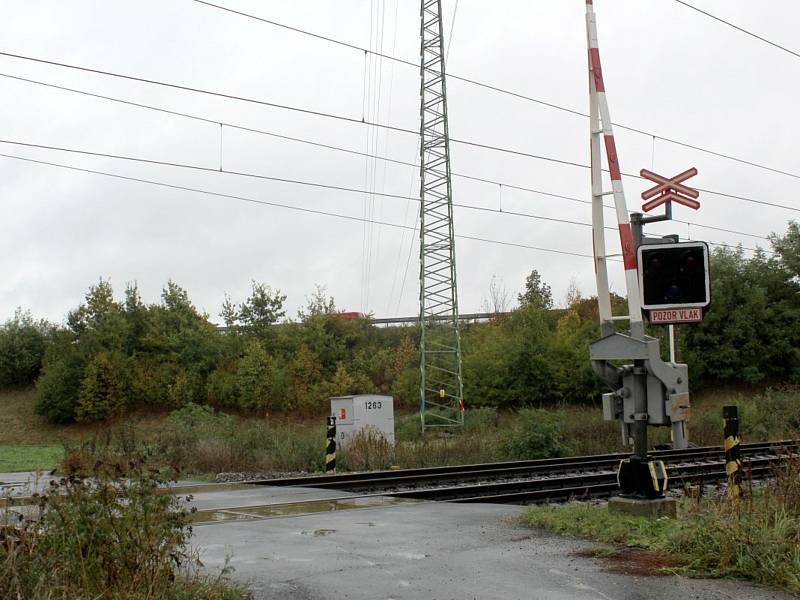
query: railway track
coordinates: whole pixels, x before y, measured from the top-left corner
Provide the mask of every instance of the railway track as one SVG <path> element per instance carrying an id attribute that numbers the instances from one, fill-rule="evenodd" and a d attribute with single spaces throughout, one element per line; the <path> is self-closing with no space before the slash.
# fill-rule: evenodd
<path id="1" fill-rule="evenodd" d="M 250 487 L 254 485 L 284 487 L 307 487 L 346 491 L 349 495 L 341 498 L 391 497 L 401 499 L 460 502 L 528 503 L 608 497 L 617 491 L 616 471 L 619 461 L 630 455 L 625 453 L 600 455 L 411 469 L 251 480 L 235 483 L 178 485 L 163 489 L 164 493 L 183 494 Z M 672 488 L 691 483 L 713 484 L 726 480 L 723 448 L 716 446 L 676 450 L 654 451 L 652 455 L 664 460 Z M 767 476 L 776 462 L 800 452 L 800 444 L 795 441 L 741 444 L 741 451 L 748 471 L 755 479 Z M 17 497 L 15 504 L 26 504 L 31 498 Z M 7 503 L 7 499 L 0 499 L 0 509 Z"/>
<path id="2" fill-rule="evenodd" d="M 616 469 L 620 460 L 630 454 L 614 454 L 411 469 L 253 480 L 248 484 L 290 487 L 313 487 L 361 493 L 361 497 L 380 495 L 409 499 L 458 502 L 530 503 L 608 497 L 617 492 Z M 718 446 L 656 451 L 651 453 L 665 462 L 672 488 L 687 484 L 712 484 L 725 481 L 726 477 L 723 448 Z M 741 449 L 749 473 L 755 479 L 767 476 L 774 464 L 800 449 L 795 441 L 741 444 Z"/>
<path id="3" fill-rule="evenodd" d="M 396 506 L 400 503 L 417 500 L 428 501 L 446 501 L 460 503 L 479 503 L 526 504 L 610 497 L 618 491 L 615 471 L 609 471 L 559 475 L 551 478 L 546 478 L 401 490 L 351 494 L 330 498 L 294 501 L 264 505 L 215 508 L 200 511 L 193 516 L 194 524 L 212 524 L 232 520 L 255 520 L 351 509 L 372 509 Z M 674 464 L 668 467 L 668 472 L 673 484 L 700 483 L 717 483 L 726 479 L 725 465 L 723 461 L 711 460 L 697 463 Z M 750 457 L 746 465 L 753 478 L 767 477 L 777 461 L 784 460 L 787 455 L 774 454 L 770 456 Z"/>
<path id="4" fill-rule="evenodd" d="M 563 475 L 550 478 L 532 479 L 495 483 L 489 483 L 397 491 L 389 494 L 394 497 L 457 502 L 483 502 L 523 504 L 539 502 L 599 498 L 611 496 L 619 490 L 614 470 L 596 473 L 583 473 L 575 475 Z M 672 488 L 690 484 L 712 484 L 726 481 L 725 461 L 713 461 L 700 463 L 666 466 Z M 766 477 L 777 462 L 784 459 L 781 455 L 748 459 L 747 470 L 754 479 Z"/>

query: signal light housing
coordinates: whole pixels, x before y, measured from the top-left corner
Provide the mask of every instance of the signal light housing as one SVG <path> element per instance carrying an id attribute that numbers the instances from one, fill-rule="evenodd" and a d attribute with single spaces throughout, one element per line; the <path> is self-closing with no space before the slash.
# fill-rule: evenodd
<path id="1" fill-rule="evenodd" d="M 642 308 L 647 310 L 697 308 L 706 308 L 710 302 L 709 256 L 708 246 L 705 242 L 680 242 L 676 243 L 642 244 L 638 249 L 638 271 Z"/>

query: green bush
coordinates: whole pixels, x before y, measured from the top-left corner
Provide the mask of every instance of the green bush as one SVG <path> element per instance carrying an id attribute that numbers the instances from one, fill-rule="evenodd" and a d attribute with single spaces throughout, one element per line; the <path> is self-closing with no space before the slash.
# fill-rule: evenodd
<path id="1" fill-rule="evenodd" d="M 79 398 L 75 413 L 75 419 L 80 422 L 100 421 L 122 413 L 125 409 L 128 402 L 129 382 L 125 360 L 119 355 L 101 352 L 92 359 L 85 369 L 79 392 Z"/>
<path id="2" fill-rule="evenodd" d="M 515 417 L 516 422 L 502 444 L 503 450 L 509 458 L 523 460 L 556 457 L 561 456 L 564 450 L 562 446 L 561 434 L 559 426 L 558 414 L 540 409 L 524 409 L 519 411 Z"/>
<path id="3" fill-rule="evenodd" d="M 240 408 L 263 411 L 274 407 L 276 401 L 273 397 L 274 373 L 274 365 L 272 359 L 258 340 L 251 340 L 245 347 L 245 352 L 239 363 L 235 378 L 236 386 Z"/>
<path id="4" fill-rule="evenodd" d="M 226 368 L 216 368 L 209 376 L 207 383 L 207 394 L 209 403 L 216 407 L 228 409 L 235 409 L 240 406 L 239 399 L 239 390 L 237 386 L 237 380 L 236 373 L 230 371 Z"/>
<path id="5" fill-rule="evenodd" d="M 69 332 L 59 332 L 55 337 L 54 343 L 49 347 L 45 355 L 43 371 L 36 384 L 37 400 L 35 409 L 36 413 L 55 423 L 66 423 L 74 420 L 83 373 L 84 362 L 75 349 L 73 344 L 74 338 Z"/>
<path id="6" fill-rule="evenodd" d="M 798 400 L 800 393 L 800 386 L 785 386 L 777 388 L 769 388 L 761 393 L 740 397 L 731 404 L 738 404 L 740 411 L 740 433 L 748 441 L 764 441 L 779 438 L 788 438 L 796 435 L 800 428 L 800 404 Z"/>
<path id="7" fill-rule="evenodd" d="M 90 472 L 83 474 L 74 472 L 35 499 L 35 514 L 7 509 L 0 518 L 0 597 L 63 600 L 88 600 L 92 599 L 127 600 L 204 598 L 208 600 L 244 600 L 245 593 L 227 581 L 226 577 L 210 578 L 199 574 L 197 554 L 189 548 L 189 514 L 178 497 L 159 493 L 158 488 L 163 482 L 151 475 L 143 459 L 133 459 L 129 456 L 112 464 L 100 462 L 94 464 Z"/>
<path id="8" fill-rule="evenodd" d="M 157 439 L 159 454 L 167 464 L 177 471 L 181 471 L 187 468 L 191 469 L 196 459 L 196 450 L 201 440 L 209 441 L 221 436 L 221 432 L 232 434 L 235 430 L 235 424 L 234 417 L 221 413 L 217 413 L 210 406 L 188 403 L 183 407 L 170 413 Z"/>
<path id="9" fill-rule="evenodd" d="M 397 441 L 402 442 L 411 441 L 419 439 L 422 434 L 421 423 L 421 419 L 419 413 L 413 413 L 405 415 L 397 415 L 395 418 L 395 436 Z"/>
<path id="10" fill-rule="evenodd" d="M 499 420 L 498 410 L 494 407 L 480 407 L 478 408 L 467 408 L 464 412 L 464 432 L 473 433 L 483 431 L 489 428 L 497 428 Z"/>
<path id="11" fill-rule="evenodd" d="M 769 256 L 762 251 L 745 258 L 743 249 L 715 248 L 711 257 L 711 308 L 702 323 L 682 328 L 682 345 L 695 385 L 701 381 L 750 384 L 800 381 L 800 280 L 789 267 L 796 258 L 793 254 L 785 252 Z M 785 239 L 773 238 L 773 244 L 781 247 Z M 796 224 L 786 239 L 797 232 Z"/>
<path id="12" fill-rule="evenodd" d="M 38 376 L 41 370 L 46 347 L 52 334 L 54 327 L 45 321 L 35 321 L 29 312 L 18 308 L 15 312 L 13 317 L 0 327 L 0 387 L 31 385 Z"/>

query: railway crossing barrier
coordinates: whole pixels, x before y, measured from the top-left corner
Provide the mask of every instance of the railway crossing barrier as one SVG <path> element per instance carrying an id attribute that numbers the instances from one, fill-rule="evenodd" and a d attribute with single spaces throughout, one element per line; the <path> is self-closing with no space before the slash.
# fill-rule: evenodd
<path id="1" fill-rule="evenodd" d="M 668 361 L 661 360 L 659 339 L 645 334 L 644 315 L 653 325 L 700 321 L 710 301 L 708 278 L 708 251 L 705 243 L 682 244 L 676 235 L 646 238 L 643 231 L 644 224 L 672 219 L 672 202 L 694 209 L 700 208 L 698 191 L 683 183 L 698 173 L 693 167 L 669 178 L 643 169 L 640 175 L 656 184 L 642 194 L 644 212 L 663 206 L 664 214 L 648 216 L 638 212 L 629 217 L 599 52 L 596 20 L 592 0 L 586 0 L 586 26 L 588 53 L 590 116 L 589 122 L 591 175 L 593 246 L 600 326 L 602 338 L 590 345 L 590 360 L 597 375 L 606 382 L 611 391 L 603 395 L 604 418 L 620 422 L 625 445 L 633 446 L 632 456 L 620 462 L 618 480 L 623 494 L 638 500 L 663 498 L 667 483 L 665 465 L 648 454 L 648 426 L 672 427 L 674 449 L 688 446 L 686 426 L 689 416 L 689 388 L 688 367 L 675 361 L 674 352 Z M 612 195 L 624 269 L 629 315 L 612 315 L 608 275 L 608 258 L 617 255 L 606 252 L 604 199 Z M 601 156 L 603 147 L 612 188 L 605 190 Z M 618 331 L 618 321 L 627 321 L 628 330 Z"/>

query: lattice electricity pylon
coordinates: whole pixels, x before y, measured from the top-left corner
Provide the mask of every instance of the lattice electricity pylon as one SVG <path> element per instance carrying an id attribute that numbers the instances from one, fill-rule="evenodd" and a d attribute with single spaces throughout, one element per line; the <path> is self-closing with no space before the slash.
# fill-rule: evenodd
<path id="1" fill-rule="evenodd" d="M 463 425 L 464 410 L 455 259 L 445 73 L 441 11 L 441 0 L 421 0 L 421 134 L 420 282 L 420 356 L 421 364 L 420 413 L 423 431 L 426 427 L 455 427 Z"/>

